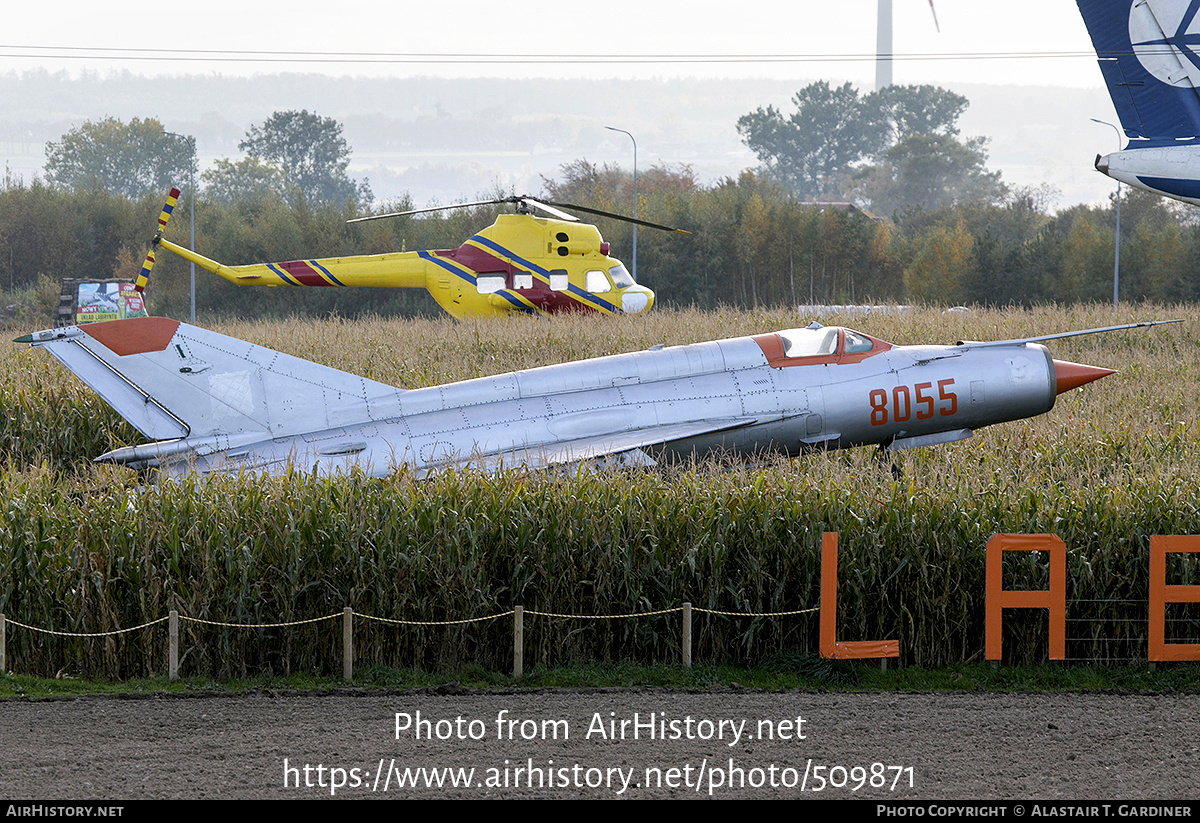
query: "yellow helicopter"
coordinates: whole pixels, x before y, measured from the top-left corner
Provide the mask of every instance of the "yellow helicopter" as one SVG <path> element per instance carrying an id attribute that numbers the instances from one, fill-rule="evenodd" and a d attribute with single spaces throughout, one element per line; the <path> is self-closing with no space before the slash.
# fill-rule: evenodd
<path id="1" fill-rule="evenodd" d="M 173 189 L 159 218 L 159 228 L 136 284 L 139 292 L 145 287 L 154 261 L 154 248 L 161 247 L 237 285 L 275 286 L 424 288 L 454 318 L 504 315 L 515 312 L 539 314 L 579 311 L 607 314 L 637 313 L 647 310 L 654 303 L 654 292 L 635 282 L 623 264 L 609 255 L 609 246 L 595 226 L 583 222 L 558 207 L 599 215 L 679 234 L 690 232 L 581 206 L 543 201 L 525 195 L 362 217 L 348 222 L 358 222 L 458 208 L 498 204 L 515 204 L 515 213 L 499 215 L 493 224 L 477 233 L 456 249 L 405 252 L 232 266 L 222 265 L 161 237 L 180 190 Z M 534 215 L 534 208 L 550 216 Z"/>

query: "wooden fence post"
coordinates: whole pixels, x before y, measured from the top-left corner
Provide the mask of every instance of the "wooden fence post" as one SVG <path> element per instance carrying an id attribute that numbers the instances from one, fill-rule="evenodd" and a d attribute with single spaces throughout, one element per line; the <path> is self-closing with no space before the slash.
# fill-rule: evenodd
<path id="1" fill-rule="evenodd" d="M 173 681 L 178 679 L 178 633 L 179 623 L 177 610 L 171 609 L 169 612 L 169 661 L 168 665 L 169 671 L 169 680 Z"/>
<path id="2" fill-rule="evenodd" d="M 684 667 L 690 669 L 692 665 L 692 627 L 691 623 L 692 611 L 692 604 L 689 602 L 683 602 L 682 631 L 682 663 Z"/>
<path id="3" fill-rule="evenodd" d="M 523 606 L 514 606 L 514 636 L 513 659 L 513 677 L 520 679 L 523 675 Z"/>
<path id="4" fill-rule="evenodd" d="M 353 680 L 353 608 L 345 607 L 343 613 L 342 633 L 343 637 L 343 679 L 348 682 Z"/>

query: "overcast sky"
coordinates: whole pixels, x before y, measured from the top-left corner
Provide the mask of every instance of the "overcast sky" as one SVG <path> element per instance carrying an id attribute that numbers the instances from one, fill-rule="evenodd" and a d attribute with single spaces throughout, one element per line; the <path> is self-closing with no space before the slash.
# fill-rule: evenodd
<path id="1" fill-rule="evenodd" d="M 850 80 L 866 88 L 874 82 L 876 0 L 769 2 L 763 0 L 672 2 L 657 0 L 606 0 L 602 3 L 476 0 L 404 3 L 363 0 L 320 4 L 219 0 L 202 3 L 154 3 L 111 0 L 53 12 L 37 3 L 7 3 L 0 46 L 0 69 L 130 70 L 142 74 L 203 73 L 237 74 L 301 70 L 335 74 L 470 76 L 551 76 L 596 77 L 717 76 L 824 77 Z M 1072 0 L 936 0 L 938 32 L 927 0 L 894 0 L 895 83 L 985 82 L 1094 87 L 1101 83 L 1085 28 Z M 480 62 L 480 55 L 520 56 L 523 62 Z M 599 55 L 612 56 L 613 61 L 600 64 L 579 59 Z M 727 62 L 728 54 L 746 59 Z"/>
<path id="2" fill-rule="evenodd" d="M 806 84 L 817 78 L 852 82 L 863 92 L 875 87 L 876 0 L 802 1 L 788 4 L 763 0 L 668 2 L 657 0 L 614 0 L 586 5 L 530 0 L 518 3 L 478 0 L 402 3 L 367 0 L 305 5 L 275 0 L 210 0 L 204 3 L 154 3 L 113 0 L 50 13 L 33 3 L 8 4 L 0 37 L 0 73 L 36 68 L 107 73 L 125 70 L 144 75 L 317 72 L 334 76 L 535 77 L 607 78 L 764 77 Z M 1114 186 L 1091 168 L 1094 154 L 1118 148 L 1117 133 L 1088 119 L 1115 121 L 1087 33 L 1074 0 L 935 0 L 939 31 L 927 0 L 894 0 L 894 83 L 927 83 L 961 90 L 966 83 L 1058 87 L 1057 97 L 1030 93 L 1026 107 L 1014 112 L 1013 94 L 996 94 L 1002 108 L 976 87 L 969 91 L 972 106 L 961 123 L 965 135 L 982 134 L 991 138 L 989 164 L 1015 185 L 1050 184 L 1062 193 L 1060 205 L 1107 200 Z M 746 167 L 754 163 L 729 124 L 729 155 Z M 41 167 L 41 157 L 8 159 L 18 171 L 32 175 Z M 787 98 L 745 100 L 743 111 L 769 102 L 790 109 Z M 92 117 L 110 114 L 106 101 L 98 100 Z M 553 169 L 536 168 L 533 175 L 553 174 Z"/>

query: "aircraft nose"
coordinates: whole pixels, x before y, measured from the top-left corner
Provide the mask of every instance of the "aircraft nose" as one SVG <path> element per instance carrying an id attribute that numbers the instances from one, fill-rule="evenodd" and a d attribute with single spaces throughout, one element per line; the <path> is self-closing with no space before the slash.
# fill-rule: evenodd
<path id="1" fill-rule="evenodd" d="M 624 313 L 639 313 L 649 308 L 653 304 L 654 293 L 645 286 L 636 285 L 623 290 L 621 297 L 621 308 Z"/>
<path id="2" fill-rule="evenodd" d="M 1053 360 L 1056 388 L 1056 394 L 1060 394 L 1088 383 L 1115 373 L 1115 370 L 1108 369 L 1065 361 Z"/>

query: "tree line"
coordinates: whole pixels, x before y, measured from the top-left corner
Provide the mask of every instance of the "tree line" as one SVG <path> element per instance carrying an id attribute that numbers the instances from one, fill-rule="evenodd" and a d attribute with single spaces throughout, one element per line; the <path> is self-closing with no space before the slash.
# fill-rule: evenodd
<path id="1" fill-rule="evenodd" d="M 1009 187 L 1001 197 L 901 210 L 889 221 L 848 203 L 809 203 L 754 170 L 709 186 L 697 184 L 686 167 L 656 168 L 639 176 L 639 217 L 694 231 L 688 239 L 641 229 L 638 240 L 640 278 L 661 293 L 664 302 L 746 306 L 865 303 L 975 304 L 996 306 L 1109 301 L 1112 296 L 1115 233 L 1115 202 L 1097 206 L 1079 205 L 1051 213 L 1045 191 Z M 1120 300 L 1185 301 L 1200 299 L 1200 224 L 1189 207 L 1142 191 L 1122 191 Z M 563 168 L 559 178 L 543 181 L 550 198 L 604 208 L 633 203 L 631 179 L 622 170 L 578 161 Z M 628 248 L 629 227 L 599 219 L 603 233 L 616 249 Z"/>
<path id="2" fill-rule="evenodd" d="M 934 87 L 900 87 L 860 96 L 849 85 L 836 89 L 818 82 L 797 94 L 795 115 L 762 108 L 739 119 L 738 128 L 763 165 L 710 184 L 699 183 L 688 166 L 659 165 L 639 173 L 636 212 L 643 219 L 688 229 L 689 237 L 639 230 L 638 274 L 665 305 L 761 306 L 882 302 L 995 305 L 1107 301 L 1112 298 L 1115 205 L 1070 207 L 1053 213 L 1047 192 L 1006 186 L 986 165 L 985 140 L 960 140 L 956 124 L 967 100 Z M 335 120 L 295 111 L 278 113 L 250 130 L 239 146 L 246 157 L 219 161 L 180 200 L 167 236 L 187 244 L 187 216 L 194 197 L 197 251 L 228 264 L 455 247 L 493 220 L 498 207 L 475 207 L 347 226 L 347 218 L 412 207 L 408 200 L 375 204 L 368 182 L 346 176 L 350 150 Z M 0 196 L 0 303 L 30 317 L 53 301 L 60 277 L 134 278 L 141 265 L 168 186 L 196 177 L 194 145 L 151 120 L 122 123 L 109 119 L 79 127 L 47 147 L 46 177 L 26 181 L 6 175 Z M 1122 205 L 1120 299 L 1184 301 L 1200 299 L 1200 224 L 1186 206 L 1139 191 L 1125 191 Z M 244 316 L 313 313 L 408 315 L 438 311 L 423 291 L 387 289 L 240 289 L 202 272 L 196 276 L 199 312 Z M 544 197 L 628 215 L 634 212 L 632 175 L 626 169 L 578 159 L 542 181 Z M 153 312 L 179 316 L 187 309 L 187 264 L 160 254 L 146 299 Z M 629 223 L 596 218 L 615 255 L 628 261 L 633 232 Z"/>

